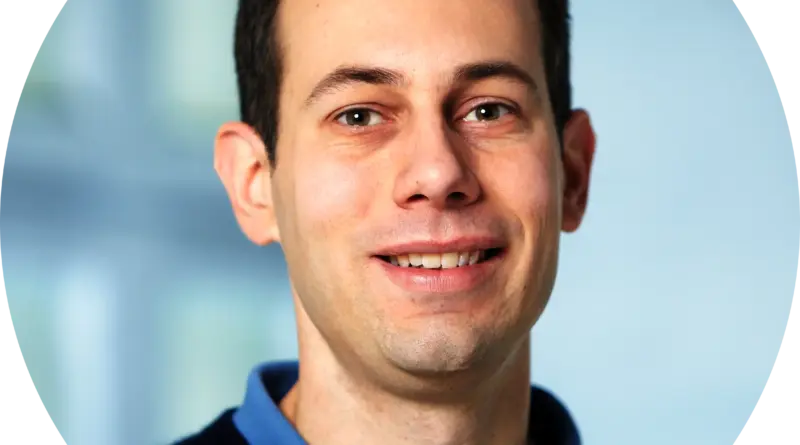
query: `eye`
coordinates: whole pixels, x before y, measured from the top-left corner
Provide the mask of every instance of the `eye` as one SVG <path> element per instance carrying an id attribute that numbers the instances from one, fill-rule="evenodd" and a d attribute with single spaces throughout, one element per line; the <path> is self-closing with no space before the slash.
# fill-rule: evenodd
<path id="1" fill-rule="evenodd" d="M 491 121 L 496 120 L 513 111 L 508 106 L 498 103 L 485 103 L 487 104 L 482 104 L 472 109 L 462 120 L 475 122 L 476 121 Z"/>
<path id="2" fill-rule="evenodd" d="M 383 118 L 377 111 L 361 108 L 359 109 L 350 109 L 338 115 L 336 121 L 343 125 L 355 127 L 365 127 L 379 124 L 383 122 Z"/>

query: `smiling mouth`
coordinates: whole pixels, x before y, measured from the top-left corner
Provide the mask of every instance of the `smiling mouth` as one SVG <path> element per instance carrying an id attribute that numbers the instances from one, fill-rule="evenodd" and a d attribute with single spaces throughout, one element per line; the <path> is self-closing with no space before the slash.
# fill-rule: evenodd
<path id="1" fill-rule="evenodd" d="M 501 255 L 503 252 L 503 248 L 490 248 L 492 249 L 479 250 L 468 252 L 426 253 L 412 253 L 400 255 L 384 256 L 376 256 L 380 259 L 385 262 L 401 268 L 436 269 L 450 269 L 471 266 L 488 261 Z"/>

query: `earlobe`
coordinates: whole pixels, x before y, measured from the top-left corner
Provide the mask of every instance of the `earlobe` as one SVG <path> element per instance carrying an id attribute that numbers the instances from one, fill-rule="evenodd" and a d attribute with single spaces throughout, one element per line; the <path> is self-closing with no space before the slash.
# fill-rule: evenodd
<path id="1" fill-rule="evenodd" d="M 563 142 L 563 154 L 562 161 L 564 178 L 563 187 L 562 230 L 566 232 L 572 232 L 578 229 L 584 217 L 588 202 L 589 182 L 594 158 L 596 143 L 596 137 L 588 114 L 583 110 L 576 110 L 564 129 Z"/>
<path id="2" fill-rule="evenodd" d="M 272 197 L 271 180 L 271 169 L 267 158 L 265 145 L 255 130 L 240 121 L 223 124 L 217 134 L 214 151 L 214 167 L 229 197 L 234 214 L 244 234 L 255 244 L 264 245 L 274 242 L 280 242 Z"/>

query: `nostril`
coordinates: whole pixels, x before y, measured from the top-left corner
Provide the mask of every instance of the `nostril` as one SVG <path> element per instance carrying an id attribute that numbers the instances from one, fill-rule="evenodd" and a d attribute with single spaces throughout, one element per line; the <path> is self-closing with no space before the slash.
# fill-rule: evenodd
<path id="1" fill-rule="evenodd" d="M 459 203 L 467 200 L 467 196 L 465 193 L 461 192 L 454 192 L 450 194 L 448 198 L 450 201 Z"/>
<path id="2" fill-rule="evenodd" d="M 427 199 L 426 198 L 423 194 L 415 194 L 408 199 L 408 203 L 409 202 L 423 201 Z"/>

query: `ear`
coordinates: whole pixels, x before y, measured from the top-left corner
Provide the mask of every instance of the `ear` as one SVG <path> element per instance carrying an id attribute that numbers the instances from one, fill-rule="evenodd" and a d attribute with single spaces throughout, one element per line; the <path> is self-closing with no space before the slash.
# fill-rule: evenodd
<path id="1" fill-rule="evenodd" d="M 268 160 L 265 144 L 254 129 L 242 122 L 229 122 L 220 127 L 215 141 L 214 152 L 214 167 L 229 197 L 236 218 L 244 234 L 255 244 L 262 245 L 280 241 L 272 196 L 271 177 L 272 170 Z"/>
<path id="2" fill-rule="evenodd" d="M 573 232 L 578 229 L 584 217 L 587 205 L 591 169 L 594 158 L 596 143 L 596 137 L 588 114 L 583 110 L 575 110 L 564 129 L 563 136 L 563 150 L 562 161 L 564 177 L 563 185 L 562 216 L 562 230 L 566 232 Z"/>

